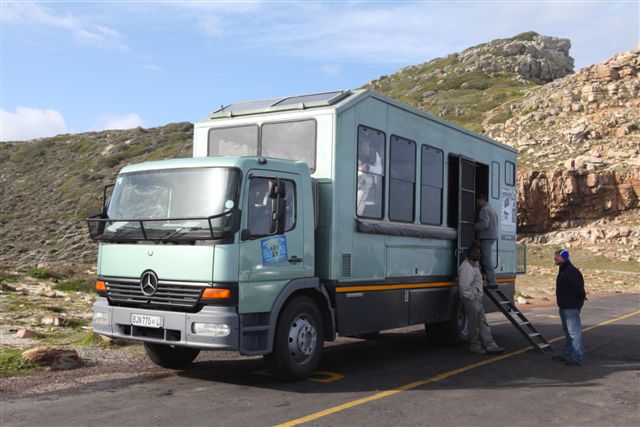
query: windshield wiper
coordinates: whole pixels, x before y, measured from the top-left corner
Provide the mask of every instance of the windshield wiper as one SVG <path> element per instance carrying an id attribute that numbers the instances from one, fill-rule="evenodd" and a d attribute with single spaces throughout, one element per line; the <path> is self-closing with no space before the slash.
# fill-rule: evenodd
<path id="1" fill-rule="evenodd" d="M 189 233 L 193 231 L 201 231 L 207 229 L 204 227 L 186 227 L 182 228 L 179 228 L 169 235 L 163 238 L 162 239 L 162 240 L 171 241 L 174 237 L 178 237 L 182 236 L 187 233 Z"/>
<path id="2" fill-rule="evenodd" d="M 123 226 L 123 227 L 117 230 L 114 235 L 109 237 L 105 237 L 103 231 L 103 238 L 104 236 L 106 240 L 108 240 L 112 241 L 117 239 L 118 237 L 126 232 L 138 231 L 142 231 L 140 228 L 128 226 Z"/>

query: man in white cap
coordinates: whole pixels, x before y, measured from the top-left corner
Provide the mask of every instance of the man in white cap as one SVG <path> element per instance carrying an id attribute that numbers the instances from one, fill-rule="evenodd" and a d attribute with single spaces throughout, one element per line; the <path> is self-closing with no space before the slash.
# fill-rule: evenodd
<path id="1" fill-rule="evenodd" d="M 459 267 L 459 277 L 460 297 L 466 311 L 469 322 L 469 351 L 479 354 L 498 354 L 504 352 L 504 348 L 498 346 L 495 342 L 492 336 L 490 327 L 485 316 L 483 302 L 483 283 L 482 274 L 479 267 L 479 262 L 481 258 L 481 251 L 478 245 L 474 245 L 467 250 L 466 258 Z"/>

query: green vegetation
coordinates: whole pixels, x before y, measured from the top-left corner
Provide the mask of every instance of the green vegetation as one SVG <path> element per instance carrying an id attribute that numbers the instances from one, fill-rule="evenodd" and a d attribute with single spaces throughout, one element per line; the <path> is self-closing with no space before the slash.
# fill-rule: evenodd
<path id="1" fill-rule="evenodd" d="M 25 361 L 21 355 L 24 349 L 18 349 L 14 348 L 2 347 L 0 350 L 0 376 L 4 377 L 17 375 L 17 374 L 35 370 L 42 369 Z"/>
<path id="2" fill-rule="evenodd" d="M 52 277 L 50 273 L 50 272 L 45 269 L 39 268 L 35 268 L 35 267 L 27 270 L 26 275 L 33 278 L 40 279 L 48 279 Z"/>
<path id="3" fill-rule="evenodd" d="M 92 281 L 83 277 L 82 279 L 78 279 L 70 280 L 63 281 L 54 285 L 52 289 L 65 292 L 77 292 L 79 291 L 89 293 L 94 290 L 94 285 Z"/>

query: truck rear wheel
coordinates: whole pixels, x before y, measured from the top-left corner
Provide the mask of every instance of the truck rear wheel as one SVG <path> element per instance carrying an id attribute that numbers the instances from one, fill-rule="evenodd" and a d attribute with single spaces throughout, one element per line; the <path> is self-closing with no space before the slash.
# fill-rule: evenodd
<path id="1" fill-rule="evenodd" d="M 150 360 L 159 366 L 170 369 L 179 369 L 187 366 L 197 357 L 201 350 L 191 348 L 151 343 L 144 343 L 145 350 Z"/>
<path id="2" fill-rule="evenodd" d="M 452 306 L 450 320 L 425 325 L 425 330 L 429 341 L 438 344 L 443 344 L 458 347 L 463 347 L 469 342 L 469 320 L 464 306 L 458 297 L 456 297 Z"/>
<path id="3" fill-rule="evenodd" d="M 305 379 L 315 371 L 320 361 L 324 342 L 324 333 L 321 314 L 316 304 L 310 297 L 300 296 L 292 300 L 285 308 L 277 324 L 272 353 L 264 357 L 270 370 L 274 376 L 287 381 L 293 381 Z"/>

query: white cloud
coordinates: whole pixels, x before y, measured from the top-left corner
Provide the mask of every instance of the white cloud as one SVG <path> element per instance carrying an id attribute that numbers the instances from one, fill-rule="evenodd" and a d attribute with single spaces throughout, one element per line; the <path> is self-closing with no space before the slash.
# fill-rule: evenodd
<path id="1" fill-rule="evenodd" d="M 82 43 L 127 50 L 127 46 L 122 43 L 123 36 L 117 30 L 101 25 L 90 23 L 70 14 L 61 15 L 57 13 L 53 10 L 33 2 L 13 2 L 3 3 L 2 10 L 3 10 L 2 21 L 17 24 L 46 27 L 63 30 L 68 32 L 78 41 Z"/>
<path id="2" fill-rule="evenodd" d="M 47 137 L 70 132 L 61 113 L 55 110 L 49 109 L 39 109 L 27 107 L 17 107 L 16 112 L 7 111 L 0 108 L 0 141 L 9 141 L 26 140 L 43 137 Z"/>
<path id="3" fill-rule="evenodd" d="M 138 113 L 120 114 L 115 113 L 111 114 L 107 114 L 98 118 L 98 129 L 103 130 L 127 129 L 146 126 L 143 120 Z"/>
<path id="4" fill-rule="evenodd" d="M 542 34 L 571 38 L 575 47 L 576 65 L 581 66 L 604 59 L 619 50 L 632 49 L 637 42 L 639 3 L 627 2 L 561 2 L 557 1 L 519 2 L 496 1 L 492 2 L 352 2 L 321 2 L 251 3 L 249 8 L 224 7 L 225 3 L 188 3 L 179 6 L 181 11 L 192 19 L 204 35 L 232 43 L 234 49 L 261 50 L 329 63 L 337 62 L 380 63 L 417 63 L 460 50 L 475 44 L 528 31 L 536 31 Z"/>

